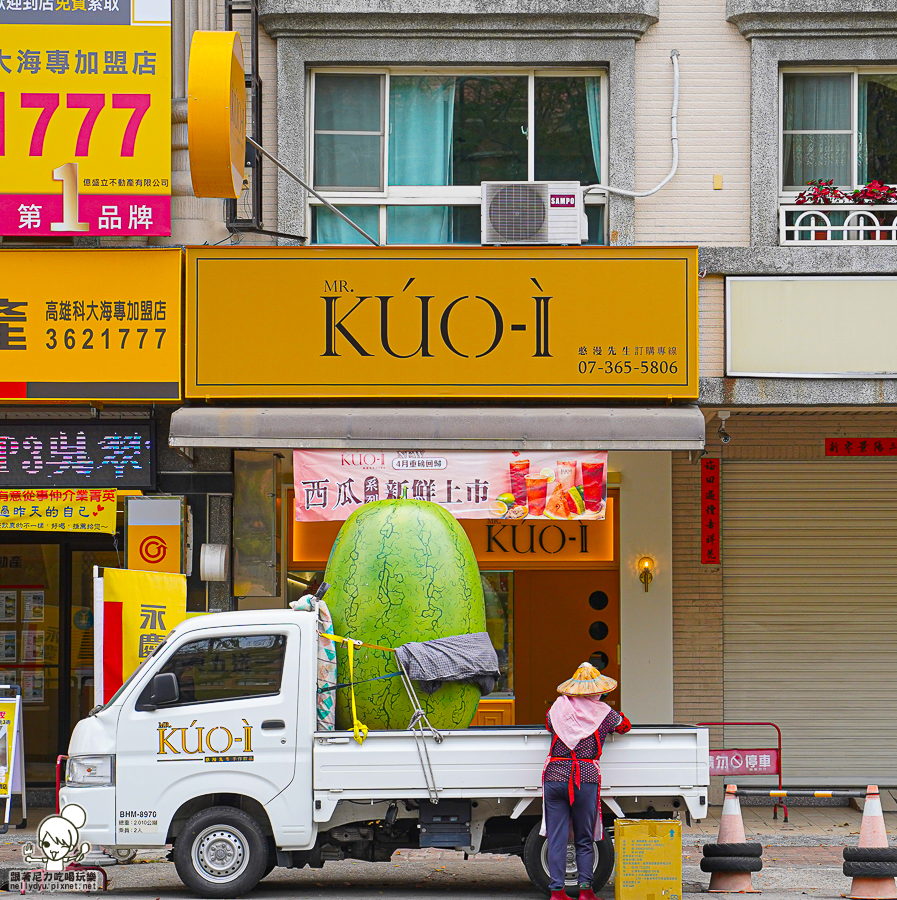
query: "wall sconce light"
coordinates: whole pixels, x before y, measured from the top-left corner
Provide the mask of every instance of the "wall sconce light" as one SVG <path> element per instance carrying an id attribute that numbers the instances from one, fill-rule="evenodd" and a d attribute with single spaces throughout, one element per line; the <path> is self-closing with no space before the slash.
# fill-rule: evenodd
<path id="1" fill-rule="evenodd" d="M 647 555 L 638 560 L 639 579 L 644 585 L 645 592 L 648 592 L 650 583 L 653 579 L 653 575 L 655 564 L 653 559 Z"/>

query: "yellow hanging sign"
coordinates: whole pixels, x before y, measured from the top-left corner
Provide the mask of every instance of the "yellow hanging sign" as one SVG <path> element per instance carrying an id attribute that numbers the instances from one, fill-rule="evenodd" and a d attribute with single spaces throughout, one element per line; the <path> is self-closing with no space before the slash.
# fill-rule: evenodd
<path id="1" fill-rule="evenodd" d="M 193 191 L 198 198 L 238 198 L 243 188 L 245 160 L 246 128 L 245 75 L 241 38 L 237 32 L 210 32 L 196 31 L 192 39 L 188 80 L 188 144 Z"/>

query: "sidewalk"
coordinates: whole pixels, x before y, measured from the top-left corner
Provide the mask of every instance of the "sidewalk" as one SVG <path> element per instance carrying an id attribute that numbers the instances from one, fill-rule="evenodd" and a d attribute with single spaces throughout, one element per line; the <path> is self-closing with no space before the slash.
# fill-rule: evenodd
<path id="1" fill-rule="evenodd" d="M 369 863 L 350 860 L 327 863 L 322 869 L 276 870 L 251 893 L 254 900 L 384 900 L 387 896 L 410 900 L 436 900 L 451 891 L 451 900 L 485 900 L 497 896 L 514 900 L 540 900 L 540 896 L 532 887 L 518 857 L 485 855 L 464 859 L 463 853 L 443 850 L 404 850 L 396 853 L 390 863 Z M 772 808 L 750 807 L 743 809 L 747 837 L 762 842 L 764 870 L 754 876 L 754 886 L 763 891 L 764 900 L 803 900 L 807 897 L 835 900 L 848 891 L 850 880 L 841 874 L 842 848 L 858 841 L 862 813 L 848 808 L 794 808 L 789 811 L 789 823 L 772 819 Z M 109 896 L 138 900 L 187 900 L 191 895 L 178 880 L 173 864 L 163 859 L 166 850 L 140 852 L 133 863 L 108 867 Z M 683 827 L 683 893 L 688 897 L 705 893 L 710 877 L 699 869 L 702 845 L 716 839 L 720 809 L 715 808 L 707 819 Z M 34 838 L 34 829 L 49 809 L 29 813 L 29 829 L 0 836 L 0 866 L 9 867 L 21 864 L 21 844 Z M 897 845 L 897 812 L 885 813 L 886 827 Z M 613 881 L 598 893 L 603 898 L 613 898 Z"/>
<path id="2" fill-rule="evenodd" d="M 862 813 L 849 807 L 789 807 L 789 822 L 785 825 L 782 810 L 778 811 L 778 820 L 773 819 L 773 807 L 753 807 L 741 806 L 746 834 L 754 834 L 757 839 L 780 836 L 790 840 L 803 836 L 816 836 L 843 839 L 846 844 L 852 836 L 854 844 L 859 835 Z M 721 807 L 711 807 L 710 815 L 700 822 L 694 821 L 690 827 L 683 822 L 683 844 L 692 835 L 702 837 L 701 843 L 715 839 L 718 832 Z M 888 834 L 897 840 L 897 812 L 884 812 L 884 818 Z"/>

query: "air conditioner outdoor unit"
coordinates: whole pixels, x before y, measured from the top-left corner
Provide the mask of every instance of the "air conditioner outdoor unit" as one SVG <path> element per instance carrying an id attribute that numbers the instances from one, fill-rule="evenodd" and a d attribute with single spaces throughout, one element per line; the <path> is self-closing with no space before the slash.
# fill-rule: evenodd
<path id="1" fill-rule="evenodd" d="M 566 245 L 579 244 L 588 239 L 588 226 L 585 214 L 582 186 L 577 182 L 483 182 L 481 186 L 481 243 L 485 245 L 494 244 L 553 244 Z"/>

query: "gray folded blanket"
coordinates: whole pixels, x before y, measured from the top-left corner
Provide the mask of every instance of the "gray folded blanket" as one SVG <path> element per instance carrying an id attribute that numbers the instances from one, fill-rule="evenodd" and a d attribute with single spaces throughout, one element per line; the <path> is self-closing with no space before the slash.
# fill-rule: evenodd
<path id="1" fill-rule="evenodd" d="M 482 632 L 441 638 L 421 642 L 410 642 L 397 648 L 396 653 L 411 679 L 417 682 L 423 694 L 432 694 L 447 681 L 477 684 L 483 696 L 493 691 L 500 675 L 497 655 L 488 634 Z"/>

